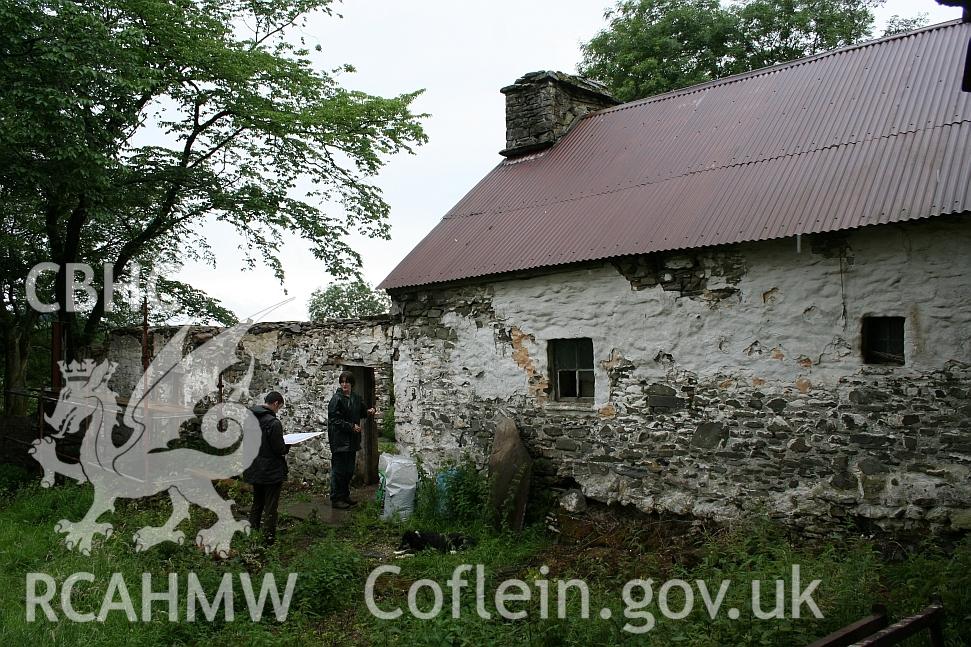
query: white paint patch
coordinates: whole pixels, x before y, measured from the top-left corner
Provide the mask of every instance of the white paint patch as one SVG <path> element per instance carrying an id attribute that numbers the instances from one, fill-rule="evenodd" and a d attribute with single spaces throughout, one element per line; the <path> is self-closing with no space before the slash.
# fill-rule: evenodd
<path id="1" fill-rule="evenodd" d="M 446 312 L 442 318 L 442 323 L 455 330 L 461 343 L 456 345 L 450 354 L 448 368 L 450 374 L 459 387 L 467 387 L 472 390 L 472 395 L 481 399 L 492 399 L 505 400 L 519 393 L 525 392 L 527 384 L 526 374 L 516 365 L 510 354 L 512 350 L 507 343 L 502 343 L 497 340 L 495 327 L 477 327 L 474 319 L 462 316 L 453 312 Z"/>
<path id="2" fill-rule="evenodd" d="M 902 374 L 938 369 L 949 360 L 971 362 L 971 274 L 971 227 L 948 221 L 903 231 L 894 227 L 877 228 L 850 235 L 852 264 L 840 260 L 810 253 L 796 254 L 789 240 L 765 242 L 742 247 L 748 271 L 737 284 L 738 299 L 727 298 L 712 308 L 705 301 L 654 288 L 635 292 L 612 265 L 495 283 L 494 309 L 506 326 L 516 326 L 535 337 L 540 351 L 534 354 L 538 369 L 548 370 L 544 346 L 551 338 L 590 337 L 594 344 L 597 404 L 606 402 L 607 371 L 599 365 L 615 351 L 636 364 L 638 376 L 648 380 L 663 380 L 670 368 L 653 360 L 660 350 L 671 354 L 675 365 L 702 378 L 728 374 L 746 382 L 756 378 L 790 387 L 802 376 L 819 385 L 834 385 L 839 378 L 862 369 L 860 330 L 863 316 L 904 316 L 907 321 L 905 336 L 906 366 L 896 369 Z M 478 343 L 463 358 L 485 351 Z M 471 343 L 460 335 L 459 346 Z"/>

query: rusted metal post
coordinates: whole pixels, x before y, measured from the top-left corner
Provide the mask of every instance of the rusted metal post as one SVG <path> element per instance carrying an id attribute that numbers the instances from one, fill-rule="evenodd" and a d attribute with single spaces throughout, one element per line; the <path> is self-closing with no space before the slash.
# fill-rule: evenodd
<path id="1" fill-rule="evenodd" d="M 221 372 L 218 377 L 217 386 L 217 394 L 218 404 L 222 404 L 224 401 L 224 384 L 222 374 Z M 225 421 L 221 416 L 217 424 L 217 429 L 221 432 L 225 432 Z"/>
<path id="2" fill-rule="evenodd" d="M 150 364 L 150 354 L 148 346 L 148 309 L 147 294 L 143 297 L 142 312 L 143 319 L 142 326 L 142 358 L 143 374 L 142 378 L 143 382 L 142 394 L 143 412 L 143 420 L 142 445 L 144 449 L 144 475 L 147 480 L 149 472 L 149 446 L 150 441 L 149 436 L 152 432 L 149 414 L 148 396 L 148 368 Z"/>
<path id="3" fill-rule="evenodd" d="M 147 295 L 143 298 L 142 311 L 143 320 L 142 325 L 142 358 L 143 374 L 146 372 L 150 363 L 150 356 L 148 348 L 148 312 Z"/>

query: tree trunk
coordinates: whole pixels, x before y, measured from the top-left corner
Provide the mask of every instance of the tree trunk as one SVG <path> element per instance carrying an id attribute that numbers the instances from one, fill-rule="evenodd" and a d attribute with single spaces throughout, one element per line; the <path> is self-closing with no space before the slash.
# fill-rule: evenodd
<path id="1" fill-rule="evenodd" d="M 18 330 L 8 326 L 4 331 L 3 337 L 4 353 L 4 403 L 3 412 L 5 416 L 27 416 L 29 400 L 25 396 L 11 394 L 11 391 L 24 391 L 26 387 L 26 371 L 29 348 L 29 339 L 30 331 Z"/>

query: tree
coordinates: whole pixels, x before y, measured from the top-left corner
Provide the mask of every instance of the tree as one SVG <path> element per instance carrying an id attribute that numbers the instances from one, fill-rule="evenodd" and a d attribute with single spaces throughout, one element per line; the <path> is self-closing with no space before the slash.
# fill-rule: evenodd
<path id="1" fill-rule="evenodd" d="M 329 0 L 13 0 L 0 4 L 0 156 L 0 208 L 4 244 L 16 239 L 0 263 L 0 323 L 5 335 L 7 388 L 16 386 L 17 368 L 26 358 L 11 351 L 16 341 L 30 335 L 37 318 L 25 302 L 24 281 L 27 269 L 41 260 L 57 263 L 61 273 L 41 287 L 58 303 L 65 303 L 64 264 L 86 263 L 97 269 L 112 262 L 116 279 L 128 277 L 136 263 L 165 271 L 186 259 L 215 260 L 207 243 L 207 224 L 226 222 L 243 236 L 242 257 L 250 267 L 261 260 L 283 279 L 278 253 L 284 234 L 296 234 L 307 240 L 326 271 L 336 276 L 351 276 L 361 260 L 343 239 L 352 229 L 372 237 L 388 237 L 388 206 L 370 180 L 389 156 L 426 141 L 418 116 L 409 109 L 418 92 L 385 99 L 342 87 L 337 78 L 354 70 L 348 65 L 324 72 L 300 39 L 295 42 L 289 34 L 304 25 L 308 11 L 331 13 Z M 101 290 L 81 313 L 58 313 L 68 332 L 68 355 L 73 358 L 99 331 L 107 306 Z M 171 289 L 169 295 L 191 313 L 232 318 L 205 294 L 162 275 Z"/>
<path id="2" fill-rule="evenodd" d="M 605 17 L 610 22 L 608 26 L 582 47 L 583 58 L 579 68 L 582 75 L 605 82 L 617 98 L 627 101 L 706 81 L 721 75 L 722 60 L 728 55 L 735 25 L 729 13 L 721 9 L 718 0 L 625 0 L 606 12 Z"/>
<path id="3" fill-rule="evenodd" d="M 792 60 L 871 38 L 874 19 L 872 9 L 883 4 L 884 0 L 746 0 L 724 7 L 716 0 L 622 0 L 604 15 L 610 24 L 582 46 L 581 74 L 604 82 L 619 99 L 628 101 Z M 900 19 L 901 24 L 918 26 L 922 18 Z"/>
<path id="4" fill-rule="evenodd" d="M 313 292 L 308 303 L 308 309 L 311 320 L 320 321 L 328 319 L 342 319 L 387 313 L 390 307 L 390 300 L 386 294 L 377 291 L 361 279 L 332 284 L 323 289 L 318 289 Z"/>
<path id="5" fill-rule="evenodd" d="M 925 11 L 910 17 L 902 17 L 896 14 L 891 16 L 888 20 L 884 30 L 882 36 L 885 37 L 913 30 L 925 26 L 928 22 L 928 15 Z"/>

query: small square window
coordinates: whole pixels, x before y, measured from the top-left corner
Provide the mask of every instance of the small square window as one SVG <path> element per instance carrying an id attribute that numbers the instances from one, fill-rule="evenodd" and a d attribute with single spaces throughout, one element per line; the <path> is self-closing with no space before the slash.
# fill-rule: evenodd
<path id="1" fill-rule="evenodd" d="M 555 339 L 549 341 L 549 351 L 554 398 L 559 401 L 584 400 L 592 400 L 594 396 L 593 347 L 591 338 L 577 338 L 575 339 Z"/>
<path id="2" fill-rule="evenodd" d="M 864 317 L 862 327 L 862 350 L 864 363 L 875 364 L 904 365 L 904 317 Z"/>

